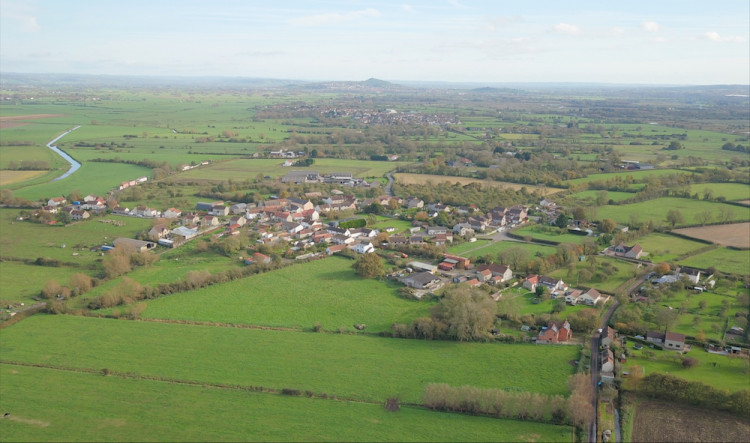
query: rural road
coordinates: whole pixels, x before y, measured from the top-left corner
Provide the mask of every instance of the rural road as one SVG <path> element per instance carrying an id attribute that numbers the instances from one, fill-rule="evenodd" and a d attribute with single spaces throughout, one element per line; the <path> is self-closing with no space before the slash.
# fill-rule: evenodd
<path id="1" fill-rule="evenodd" d="M 393 176 L 393 171 L 390 171 L 387 173 L 388 183 L 385 188 L 385 195 L 391 197 L 393 197 L 392 186 L 395 180 Z"/>
<path id="2" fill-rule="evenodd" d="M 591 361 L 590 365 L 591 379 L 593 390 L 593 394 L 591 399 L 591 403 L 593 407 L 593 415 L 589 427 L 588 442 L 597 443 L 597 425 L 596 420 L 597 416 L 599 371 L 599 357 L 600 333 L 594 332 L 591 338 Z M 608 310 L 604 316 L 600 328 L 605 329 L 609 320 L 614 311 L 619 305 L 619 301 L 615 300 L 613 304 Z"/>

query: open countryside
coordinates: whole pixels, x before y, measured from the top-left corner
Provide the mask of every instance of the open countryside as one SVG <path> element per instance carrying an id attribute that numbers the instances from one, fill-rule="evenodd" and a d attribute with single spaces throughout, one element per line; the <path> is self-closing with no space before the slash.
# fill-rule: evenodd
<path id="1" fill-rule="evenodd" d="M 750 302 L 747 248 L 749 208 L 737 203 L 750 185 L 747 99 L 726 104 L 726 94 L 743 94 L 743 87 L 722 87 L 720 94 L 686 86 L 682 95 L 659 86 L 631 92 L 606 89 L 528 91 L 419 88 L 380 80 L 316 83 L 166 87 L 141 78 L 131 88 L 105 82 L 84 89 L 85 75 L 76 84 L 3 74 L 0 118 L 16 124 L 0 128 L 0 416 L 0 440 L 467 441 L 602 441 L 605 430 L 627 442 L 644 431 L 642 414 L 654 400 L 702 410 L 721 410 L 745 427 L 750 409 L 748 320 Z M 51 181 L 70 166 L 45 144 L 78 125 L 55 143 L 82 166 L 63 180 Z M 694 114 L 691 93 L 712 104 L 705 116 Z M 670 108 L 675 126 L 648 124 Z M 602 93 L 628 105 L 601 109 Z M 681 389 L 660 390 L 668 381 Z M 653 429 L 656 440 L 670 437 Z"/>

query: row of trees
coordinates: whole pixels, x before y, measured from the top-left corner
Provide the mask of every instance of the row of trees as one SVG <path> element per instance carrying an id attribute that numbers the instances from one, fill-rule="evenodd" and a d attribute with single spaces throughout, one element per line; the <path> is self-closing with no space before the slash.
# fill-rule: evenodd
<path id="1" fill-rule="evenodd" d="M 487 415 L 499 418 L 508 418 L 561 424 L 566 423 L 582 428 L 593 416 L 593 407 L 591 403 L 593 388 L 589 377 L 584 374 L 575 374 L 569 378 L 568 383 L 571 394 L 567 399 L 560 395 L 549 395 L 527 392 L 515 392 L 498 389 L 484 389 L 472 386 L 452 387 L 443 383 L 431 383 L 424 388 L 423 405 L 433 410 Z"/>

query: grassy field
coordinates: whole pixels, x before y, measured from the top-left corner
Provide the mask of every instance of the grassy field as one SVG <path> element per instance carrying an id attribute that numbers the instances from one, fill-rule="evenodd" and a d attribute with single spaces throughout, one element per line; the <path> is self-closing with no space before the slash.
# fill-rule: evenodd
<path id="1" fill-rule="evenodd" d="M 0 420 L 0 441 L 260 441 L 553 441 L 571 441 L 571 429 L 563 426 L 435 412 L 413 407 L 403 407 L 397 412 L 388 412 L 381 405 L 286 396 L 128 378 L 20 366 L 0 365 L 0 378 L 6 382 L 1 385 L 0 406 L 3 411 L 11 411 L 11 417 Z"/>
<path id="2" fill-rule="evenodd" d="M 573 368 L 567 363 L 579 353 L 576 346 L 551 347 L 542 353 L 534 345 L 508 345 L 396 339 L 344 334 L 311 333 L 144 322 L 65 316 L 36 315 L 0 331 L 0 354 L 5 362 L 11 361 L 96 370 L 107 368 L 113 371 L 178 380 L 263 387 L 276 389 L 291 388 L 361 400 L 379 402 L 397 394 L 404 402 L 419 402 L 425 385 L 432 382 L 443 382 L 456 386 L 469 385 L 487 388 L 510 388 L 552 394 L 566 394 L 565 382 Z"/>
<path id="3" fill-rule="evenodd" d="M 0 186 L 16 184 L 16 183 L 25 182 L 39 177 L 48 173 L 48 171 L 29 171 L 7 170 L 0 170 Z"/>
<path id="4" fill-rule="evenodd" d="M 738 183 L 698 183 L 690 186 L 690 193 L 693 194 L 698 193 L 701 197 L 707 192 L 713 193 L 713 198 L 723 197 L 728 201 L 734 201 L 750 199 L 750 185 Z"/>
<path id="5" fill-rule="evenodd" d="M 629 175 L 634 183 L 643 182 L 647 181 L 651 177 L 657 177 L 670 174 L 685 174 L 689 172 L 673 169 L 652 169 L 654 170 L 634 171 L 609 173 L 595 174 L 588 175 L 587 177 L 570 180 L 564 183 L 571 185 L 579 185 L 584 183 L 588 183 L 592 181 L 606 181 L 619 178 L 625 181 Z"/>
<path id="6" fill-rule="evenodd" d="M 19 213 L 18 209 L 0 209 L 0 224 L 3 234 L 0 238 L 0 256 L 7 256 L 25 258 L 50 257 L 66 262 L 71 262 L 88 266 L 100 258 L 99 252 L 90 252 L 89 248 L 112 242 L 117 237 L 134 237 L 139 231 L 150 228 L 151 220 L 139 218 L 107 215 L 101 218 L 95 218 L 74 223 L 64 227 L 38 224 L 24 221 L 20 222 L 15 220 Z M 100 220 L 114 220 L 122 222 L 122 226 L 100 222 Z"/>
<path id="7" fill-rule="evenodd" d="M 144 314 L 145 318 L 161 318 L 181 320 L 202 321 L 309 329 L 319 322 L 325 330 L 334 331 L 343 326 L 348 331 L 354 331 L 354 324 L 367 324 L 366 332 L 379 332 L 389 330 L 392 323 L 409 323 L 417 317 L 428 316 L 431 303 L 400 299 L 396 294 L 399 285 L 359 278 L 351 267 L 353 262 L 348 259 L 334 256 L 285 268 L 239 280 L 185 293 L 178 294 L 150 301 Z"/>
<path id="8" fill-rule="evenodd" d="M 47 282 L 52 279 L 63 285 L 67 285 L 72 274 L 80 272 L 90 275 L 91 271 L 81 268 L 59 267 L 52 267 L 32 265 L 28 265 L 22 262 L 6 261 L 0 262 L 0 287 L 3 287 L 0 297 L 0 306 L 10 303 L 22 302 L 27 303 L 35 302 L 32 297 L 39 296 L 41 290 Z"/>
<path id="9" fill-rule="evenodd" d="M 676 224 L 677 227 L 698 223 L 694 218 L 695 214 L 705 211 L 709 211 L 713 214 L 719 214 L 722 210 L 731 212 L 729 220 L 734 221 L 745 221 L 750 220 L 750 208 L 744 208 L 716 202 L 669 197 L 665 197 L 652 200 L 624 205 L 604 206 L 598 208 L 598 215 L 600 219 L 611 218 L 620 223 L 627 224 L 631 218 L 631 214 L 635 214 L 640 222 L 652 220 L 658 225 L 667 226 L 666 217 L 669 210 L 675 209 L 682 213 L 685 222 Z"/>
<path id="10" fill-rule="evenodd" d="M 104 196 L 109 191 L 116 188 L 122 181 L 133 180 L 141 176 L 151 176 L 151 169 L 134 165 L 114 163 L 84 163 L 78 171 L 62 180 L 28 186 L 14 191 L 15 196 L 33 200 L 37 200 L 42 198 L 46 200 L 52 197 L 63 195 L 68 195 L 71 191 L 78 190 L 84 195 L 91 194 Z M 60 176 L 69 168 L 65 167 L 58 171 Z"/>
<path id="11" fill-rule="evenodd" d="M 593 287 L 601 291 L 613 292 L 632 277 L 635 270 L 635 265 L 631 263 L 617 260 L 611 257 L 597 256 L 592 269 L 592 258 L 582 262 L 576 262 L 576 275 L 569 275 L 569 270 L 565 268 L 558 269 L 549 273 L 548 275 L 554 277 L 563 279 L 569 285 L 574 287 L 579 286 L 586 286 Z M 591 272 L 592 278 L 587 280 L 580 277 L 582 268 Z M 614 272 L 608 275 L 602 270 L 606 269 L 605 263 L 609 264 Z"/>
<path id="12" fill-rule="evenodd" d="M 529 252 L 530 259 L 537 255 L 547 256 L 555 252 L 555 247 L 527 243 L 523 242 L 508 241 L 490 242 L 479 240 L 474 243 L 467 243 L 476 247 L 472 248 L 463 248 L 463 254 L 464 256 L 473 258 L 488 255 L 492 256 L 496 258 L 499 253 L 508 249 L 517 247 Z M 453 250 L 453 248 L 449 248 L 450 253 L 457 254 L 462 254 Z M 461 246 L 467 245 L 463 243 Z"/>
<path id="13" fill-rule="evenodd" d="M 659 233 L 652 233 L 640 238 L 636 242 L 649 254 L 644 258 L 655 263 L 665 261 L 669 262 L 674 260 L 679 257 L 709 246 L 707 244 L 682 238 L 677 236 Z"/>
<path id="14" fill-rule="evenodd" d="M 539 225 L 533 223 L 528 225 L 512 230 L 513 233 L 524 237 L 529 236 L 533 239 L 551 241 L 562 243 L 582 243 L 587 236 L 571 234 L 566 231 L 560 232 L 558 228 Z"/>
<path id="15" fill-rule="evenodd" d="M 645 402 L 639 402 L 634 415 L 633 432 L 633 441 L 648 442 L 668 442 L 709 441 L 742 442 L 747 441 L 747 437 L 750 433 L 750 422 L 734 415 L 671 403 Z"/>
<path id="16" fill-rule="evenodd" d="M 679 262 L 684 265 L 705 269 L 712 267 L 724 272 L 746 275 L 750 269 L 750 253 L 745 250 L 733 250 L 725 248 L 719 248 L 687 258 Z"/>
<path id="17" fill-rule="evenodd" d="M 600 191 L 594 190 L 586 190 L 569 195 L 570 197 L 590 204 L 593 204 L 596 200 Z M 623 192 L 607 191 L 607 201 L 611 200 L 617 202 L 631 198 L 636 194 L 628 192 Z"/>
<path id="18" fill-rule="evenodd" d="M 243 180 L 255 177 L 260 174 L 274 178 L 280 177 L 293 170 L 302 169 L 323 173 L 338 172 L 351 172 L 354 177 L 368 178 L 373 177 L 380 177 L 402 165 L 406 162 L 380 162 L 319 158 L 308 168 L 282 167 L 282 159 L 238 159 L 214 163 L 205 167 L 198 168 L 175 175 L 168 180 L 191 181 L 212 181 Z"/>
<path id="19" fill-rule="evenodd" d="M 685 228 L 677 230 L 675 232 L 692 238 L 704 240 L 720 245 L 744 249 L 750 249 L 750 221 L 743 223 L 738 223 Z"/>
<path id="20" fill-rule="evenodd" d="M 692 368 L 684 368 L 676 352 L 655 350 L 645 347 L 641 350 L 633 350 L 634 343 L 628 343 L 627 346 L 630 353 L 625 367 L 636 365 L 643 367 L 646 375 L 655 372 L 673 375 L 691 381 L 699 381 L 712 386 L 732 392 L 748 388 L 747 379 L 750 368 L 750 362 L 746 359 L 708 353 L 699 348 L 695 348 L 686 355 L 695 358 L 699 361 L 698 365 Z M 642 354 L 652 352 L 654 357 L 647 357 Z"/>

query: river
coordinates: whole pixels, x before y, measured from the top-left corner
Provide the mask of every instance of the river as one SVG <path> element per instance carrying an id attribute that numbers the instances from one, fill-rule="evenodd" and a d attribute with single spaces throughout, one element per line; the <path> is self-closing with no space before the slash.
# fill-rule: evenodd
<path id="1" fill-rule="evenodd" d="M 69 176 L 81 167 L 81 164 L 74 159 L 66 153 L 53 145 L 63 137 L 73 131 L 81 127 L 80 125 L 79 125 L 63 133 L 54 139 L 49 142 L 46 146 L 64 158 L 71 166 L 67 172 L 60 176 L 53 179 L 52 181 L 57 181 L 65 178 Z"/>

